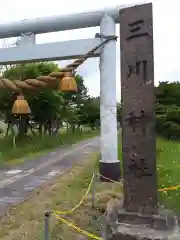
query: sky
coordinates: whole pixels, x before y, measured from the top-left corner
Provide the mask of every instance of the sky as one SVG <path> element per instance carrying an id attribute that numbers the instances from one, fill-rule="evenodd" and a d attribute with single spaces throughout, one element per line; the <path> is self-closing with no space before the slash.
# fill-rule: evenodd
<path id="1" fill-rule="evenodd" d="M 180 4 L 180 0 L 152 0 L 153 4 L 154 39 L 154 51 L 155 85 L 157 85 L 159 81 L 176 81 L 180 80 L 180 63 L 179 59 L 180 53 L 180 29 L 179 25 L 180 21 L 180 13 L 179 15 Z M 14 1 L 10 0 L 5 0 L 1 6 L 0 22 L 1 24 L 25 19 L 36 18 L 54 15 L 60 15 L 83 12 L 109 7 L 118 6 L 131 3 L 138 3 L 138 1 L 132 0 L 122 0 L 100 1 L 93 1 L 73 0 L 60 1 L 58 0 L 52 0 L 48 2 L 41 0 L 36 1 L 34 0 L 29 1 L 17 0 Z M 100 58 L 94 58 L 88 60 L 78 68 L 78 73 L 82 75 L 85 80 L 85 83 L 89 90 L 90 96 L 99 96 L 100 92 L 99 60 Z M 72 40 L 85 38 L 93 38 L 96 32 L 99 32 L 99 27 L 93 28 L 82 29 L 37 35 L 36 40 L 37 43 L 41 43 L 61 41 Z M 120 44 L 118 38 L 117 45 L 117 69 L 116 73 L 117 93 L 117 100 L 119 101 L 121 97 L 120 94 L 120 52 L 119 48 Z M 6 39 L 0 42 L 1 45 L 10 43 L 12 39 Z M 60 67 L 64 67 L 67 63 L 67 61 L 60 61 Z M 119 36 L 119 23 L 116 26 L 116 35 Z"/>

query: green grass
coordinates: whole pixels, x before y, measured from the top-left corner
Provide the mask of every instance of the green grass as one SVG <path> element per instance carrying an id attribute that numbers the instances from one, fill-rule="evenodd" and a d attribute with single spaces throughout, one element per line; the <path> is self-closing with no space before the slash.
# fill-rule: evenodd
<path id="1" fill-rule="evenodd" d="M 0 239 L 5 240 L 17 240 L 21 239 L 28 240 L 34 239 L 41 240 L 43 239 L 43 228 L 44 212 L 54 209 L 59 210 L 65 210 L 70 209 L 78 203 L 85 192 L 91 179 L 92 173 L 97 168 L 98 164 L 97 159 L 99 154 L 92 156 L 78 165 L 75 165 L 70 171 L 65 173 L 63 176 L 56 178 L 56 183 L 38 189 L 31 194 L 31 199 L 14 208 L 4 217 L 0 219 Z M 170 141 L 157 137 L 157 161 L 158 183 L 159 188 L 169 187 L 180 184 L 180 142 Z M 100 235 L 100 212 L 96 209 L 91 209 L 91 193 L 86 202 L 71 215 L 64 216 L 71 222 L 83 229 L 98 236 Z M 122 188 L 117 184 L 97 182 L 96 185 L 96 207 L 98 208 L 104 206 L 107 201 L 115 192 L 120 193 Z M 50 227 L 50 240 L 66 239 L 71 240 L 77 239 L 77 232 L 71 229 L 53 218 L 51 218 Z M 159 192 L 159 198 L 160 204 L 179 213 L 180 211 L 180 204 L 179 199 L 180 189 L 176 190 L 164 192 Z M 119 146 L 119 159 L 122 159 L 122 153 L 120 143 Z"/>
<path id="2" fill-rule="evenodd" d="M 168 188 L 168 187 L 180 185 L 180 144 L 179 142 L 166 140 L 162 138 L 158 138 L 157 141 L 157 164 L 158 180 L 158 184 L 159 188 Z M 180 188 L 176 189 L 178 190 L 172 190 L 163 192 L 159 192 L 159 202 L 167 208 L 171 209 L 177 212 L 180 212 Z"/>
<path id="3" fill-rule="evenodd" d="M 43 135 L 43 137 L 39 137 L 37 136 L 25 139 L 21 141 L 17 141 L 16 146 L 17 147 L 13 148 L 13 141 L 12 137 L 8 137 L 6 141 L 4 138 L 0 138 L 0 161 L 1 163 L 9 166 L 10 165 L 20 164 L 27 160 L 32 159 L 38 156 L 46 153 L 53 149 L 53 148 L 62 147 L 73 144 L 79 141 L 98 135 L 100 133 L 97 131 L 91 131 L 86 129 L 82 132 L 84 133 L 78 132 L 73 133 L 71 132 L 66 132 L 64 131 L 59 134 L 60 135 L 54 136 Z"/>
<path id="4" fill-rule="evenodd" d="M 164 139 L 165 138 L 158 137 L 156 141 L 156 150 L 157 164 L 158 184 L 158 188 L 166 188 L 174 186 L 180 185 L 180 142 L 176 141 L 172 141 Z M 171 209 L 175 211 L 180 213 L 180 188 L 176 189 L 178 190 L 171 190 L 163 192 L 158 191 L 159 203 L 169 209 Z M 120 140 L 119 147 L 119 159 L 122 159 L 122 151 L 121 142 Z"/>

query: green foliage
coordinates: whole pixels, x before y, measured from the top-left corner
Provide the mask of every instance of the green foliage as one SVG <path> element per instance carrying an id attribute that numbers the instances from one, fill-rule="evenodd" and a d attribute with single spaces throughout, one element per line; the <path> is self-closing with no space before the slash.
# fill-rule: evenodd
<path id="1" fill-rule="evenodd" d="M 175 105 L 180 106 L 180 83 L 178 82 L 174 82 L 170 83 L 166 82 L 160 82 L 158 87 L 156 89 L 156 93 L 157 101 L 159 104 L 166 105 Z"/>
<path id="2" fill-rule="evenodd" d="M 79 108 L 79 112 L 80 120 L 81 124 L 87 124 L 93 128 L 96 127 L 98 127 L 100 123 L 100 98 L 98 97 L 96 98 L 90 98 L 84 101 L 84 104 Z"/>
<path id="3" fill-rule="evenodd" d="M 43 127 L 47 122 L 51 122 L 56 120 L 60 120 L 61 122 L 65 122 L 72 127 L 79 126 L 83 124 L 87 124 L 94 127 L 96 121 L 99 121 L 100 110 L 99 107 L 99 100 L 89 97 L 87 88 L 85 86 L 83 77 L 75 73 L 75 79 L 77 84 L 78 90 L 77 92 L 58 92 L 51 89 L 45 88 L 40 91 L 29 91 L 24 93 L 27 100 L 31 109 L 31 117 L 34 122 L 39 125 L 39 129 Z M 47 75 L 52 72 L 60 70 L 57 64 L 51 62 L 39 63 L 30 63 L 13 66 L 8 69 L 3 73 L 3 77 L 12 80 L 19 79 L 23 80 L 28 79 L 33 79 L 39 76 L 43 75 Z M 6 120 L 10 120 L 13 117 L 11 112 L 13 103 L 16 99 L 16 95 L 8 90 L 4 89 L 0 89 L 0 114 L 1 118 L 5 117 Z"/>
<path id="4" fill-rule="evenodd" d="M 157 133 L 168 139 L 180 139 L 180 83 L 178 82 L 169 83 L 167 82 L 161 82 L 157 88 L 156 86 L 156 100 L 157 104 L 156 105 L 156 129 Z"/>
<path id="5" fill-rule="evenodd" d="M 51 72 L 53 71 L 57 71 L 59 69 L 58 65 L 52 62 L 48 62 L 44 63 L 30 63 L 14 66 L 8 69 L 8 70 L 4 72 L 3 77 L 8 78 L 12 80 L 19 79 L 28 79 L 28 78 L 32 79 L 37 77 L 41 75 L 47 75 Z"/>
<path id="6" fill-rule="evenodd" d="M 162 125 L 161 126 L 161 130 L 160 132 L 162 136 L 168 139 L 176 140 L 180 139 L 180 125 L 177 124 L 172 121 L 166 121 L 168 120 L 164 121 Z"/>
<path id="7" fill-rule="evenodd" d="M 93 137 L 99 134 L 99 132 L 97 131 L 89 132 L 87 127 L 83 133 L 77 132 L 73 133 L 73 138 L 71 132 L 66 132 L 62 129 L 58 135 L 54 136 L 43 136 L 43 138 L 41 138 L 37 136 L 31 136 L 31 138 L 27 138 L 16 142 L 16 147 L 12 149 L 12 144 L 13 140 L 11 135 L 5 140 L 1 138 L 0 139 L 0 153 L 2 154 L 4 163 L 8 166 L 10 165 L 19 164 L 23 162 L 29 160 L 27 159 L 32 158 L 47 152 L 54 148 L 62 146 L 70 145 L 82 140 Z M 23 157 L 26 156 L 25 158 Z"/>
<path id="8" fill-rule="evenodd" d="M 162 133 L 164 128 L 164 124 L 166 121 L 166 116 L 164 115 L 156 115 L 156 132 L 160 134 Z"/>
<path id="9" fill-rule="evenodd" d="M 42 90 L 44 91 L 37 92 L 35 91 L 32 95 L 32 93 L 26 96 L 26 97 L 31 108 L 33 117 L 35 121 L 39 122 L 40 121 L 44 121 L 48 118 L 50 118 L 57 114 L 57 109 L 58 109 L 61 102 L 61 98 L 51 90 Z M 20 65 L 14 66 L 4 72 L 3 77 L 11 79 L 12 81 L 16 79 L 33 79 L 41 75 L 45 75 L 50 73 L 50 72 L 58 70 L 58 65 L 50 62 L 48 63 L 31 63 Z M 15 99 L 9 91 L 1 89 L 0 92 L 0 99 L 1 99 L 0 109 L 8 118 L 11 114 L 12 105 Z"/>
<path id="10" fill-rule="evenodd" d="M 40 122 L 44 122 L 50 118 L 52 118 L 56 117 L 60 114 L 63 102 L 64 102 L 61 93 L 57 93 L 52 91 L 53 90 L 46 89 L 45 90 L 38 93 L 34 95 L 31 95 L 27 96 L 27 99 L 29 103 L 32 113 L 33 116 L 35 121 Z"/>
<path id="11" fill-rule="evenodd" d="M 166 117 L 167 121 L 172 121 L 176 123 L 176 124 L 180 124 L 180 107 L 173 108 L 172 106 L 172 109 L 167 110 Z"/>
<path id="12" fill-rule="evenodd" d="M 63 92 L 62 94 L 64 101 L 64 103 L 62 111 L 64 118 L 65 121 L 69 124 L 73 126 L 76 125 L 81 125 L 82 121 L 81 122 L 82 116 L 81 117 L 82 112 L 80 110 L 82 106 L 86 103 L 87 99 L 89 99 L 88 92 L 88 91 L 84 84 L 84 80 L 81 76 L 77 74 L 75 78 L 77 85 L 78 92 Z M 83 115 L 84 117 L 84 114 Z"/>
<path id="13" fill-rule="evenodd" d="M 165 106 L 161 104 L 156 104 L 156 114 L 161 115 L 166 113 L 167 111 L 167 106 Z"/>
<path id="14" fill-rule="evenodd" d="M 11 116 L 11 112 L 12 106 L 14 102 L 15 98 L 16 99 L 13 93 L 5 89 L 0 89 L 0 109 L 1 115 L 5 116 L 6 119 L 10 117 Z"/>

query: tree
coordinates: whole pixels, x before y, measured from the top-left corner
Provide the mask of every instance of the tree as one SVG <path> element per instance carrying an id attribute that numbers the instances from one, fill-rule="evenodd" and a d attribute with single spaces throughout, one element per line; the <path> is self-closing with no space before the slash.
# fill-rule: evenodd
<path id="1" fill-rule="evenodd" d="M 37 77 L 41 75 L 47 75 L 53 71 L 55 71 L 59 70 L 59 69 L 58 65 L 52 62 L 47 62 L 43 63 L 41 62 L 39 63 L 35 63 L 19 64 L 15 66 L 13 66 L 9 69 L 3 73 L 3 77 L 11 79 L 11 80 L 20 79 L 22 80 L 30 78 L 32 79 Z"/>
<path id="2" fill-rule="evenodd" d="M 87 89 L 84 84 L 83 78 L 79 75 L 75 75 L 75 79 L 77 83 L 78 88 L 78 92 L 56 92 L 51 89 L 45 88 L 40 91 L 32 91 L 26 94 L 26 98 L 30 106 L 32 113 L 31 119 L 38 127 L 41 135 L 44 127 L 44 131 L 50 134 L 53 132 L 57 132 L 63 120 L 73 127 L 79 124 L 79 117 L 78 113 L 80 107 L 87 98 L 88 98 Z M 60 70 L 57 64 L 50 62 L 43 63 L 31 63 L 20 65 L 13 66 L 7 70 L 3 73 L 3 77 L 7 78 L 13 81 L 15 79 L 20 79 L 22 80 L 30 78 L 36 78 L 41 75 L 47 75 L 51 72 Z M 10 92 L 6 90 L 0 89 L 0 98 L 4 101 L 0 101 L 0 110 L 8 120 L 12 117 L 11 111 L 14 100 L 14 95 Z"/>
<path id="3" fill-rule="evenodd" d="M 178 82 L 171 82 L 173 83 L 165 82 L 160 82 L 159 86 L 155 88 L 156 96 L 156 132 L 164 137 L 168 138 L 169 139 L 180 139 L 180 83 Z"/>
<path id="4" fill-rule="evenodd" d="M 99 127 L 100 123 L 100 99 L 99 97 L 95 98 L 92 97 L 92 98 L 89 97 L 88 99 L 84 100 L 83 104 L 80 106 L 79 111 L 79 116 L 80 122 L 82 125 L 85 124 L 89 125 L 92 129 L 92 131 L 95 127 Z"/>
<path id="5" fill-rule="evenodd" d="M 26 97 L 31 108 L 33 121 L 39 125 L 39 130 L 42 134 L 42 128 L 45 123 L 50 122 L 49 127 L 51 127 L 52 120 L 58 117 L 60 112 L 60 108 L 62 101 L 62 97 L 61 93 L 55 93 L 54 91 L 47 89 L 43 89 L 41 92 L 36 91 L 29 93 Z M 35 78 L 41 75 L 45 75 L 50 73 L 50 72 L 58 70 L 58 65 L 51 62 L 45 63 L 30 63 L 22 65 L 17 65 L 12 67 L 4 72 L 3 77 L 11 79 L 12 81 L 15 79 L 20 79 L 22 80 L 30 78 Z M 0 107 L 0 111 L 4 113 L 7 119 L 13 118 L 11 114 L 12 105 L 15 99 L 13 99 L 13 94 L 6 90 L 0 89 L 0 96 L 1 102 Z M 49 128 L 49 134 L 51 131 Z"/>
<path id="6" fill-rule="evenodd" d="M 67 92 L 63 93 L 63 96 L 66 101 L 69 102 L 69 101 L 74 102 L 77 104 L 81 104 L 81 102 L 89 98 L 88 91 L 88 90 L 85 85 L 84 82 L 84 81 L 83 77 L 78 74 L 77 75 L 75 71 L 74 73 L 77 86 L 77 92 Z"/>
<path id="7" fill-rule="evenodd" d="M 180 83 L 178 82 L 171 82 L 173 83 L 165 82 L 160 82 L 158 87 L 155 88 L 157 101 L 159 104 L 168 105 L 176 105 L 180 106 Z"/>
<path id="8" fill-rule="evenodd" d="M 77 92 L 66 92 L 62 93 L 62 95 L 64 99 L 64 104 L 62 112 L 63 112 L 64 119 L 67 124 L 71 126 L 72 130 L 75 131 L 76 127 L 80 127 L 81 123 L 80 118 L 80 110 L 83 105 L 84 105 L 85 101 L 89 98 L 88 91 L 84 84 L 84 81 L 83 77 L 79 75 L 74 72 L 75 78 L 77 85 Z"/>

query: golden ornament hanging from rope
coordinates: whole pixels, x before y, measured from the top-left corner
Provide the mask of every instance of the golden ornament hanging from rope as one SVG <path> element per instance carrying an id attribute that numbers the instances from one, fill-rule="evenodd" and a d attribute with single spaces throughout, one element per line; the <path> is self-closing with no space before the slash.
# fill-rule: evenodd
<path id="1" fill-rule="evenodd" d="M 21 93 L 18 97 L 17 95 L 17 99 L 14 103 L 12 107 L 12 113 L 15 115 L 19 115 L 30 114 L 31 112 L 28 102 L 25 100 L 23 95 Z"/>
<path id="2" fill-rule="evenodd" d="M 65 72 L 63 77 L 61 78 L 60 82 L 60 86 L 59 91 L 71 91 L 75 92 L 73 91 L 77 92 L 77 86 L 76 81 L 72 73 L 73 72 Z"/>

